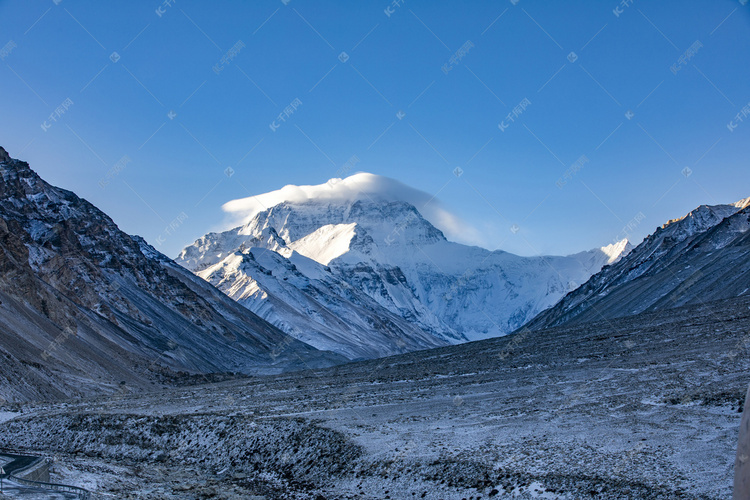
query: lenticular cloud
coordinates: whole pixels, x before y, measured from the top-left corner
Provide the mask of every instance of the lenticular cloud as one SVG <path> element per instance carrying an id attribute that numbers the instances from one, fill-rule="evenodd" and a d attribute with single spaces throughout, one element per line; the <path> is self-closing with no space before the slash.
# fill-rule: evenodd
<path id="1" fill-rule="evenodd" d="M 223 205 L 223 210 L 232 216 L 234 224 L 247 222 L 260 212 L 284 202 L 299 203 L 310 201 L 325 202 L 341 202 L 354 201 L 359 199 L 381 201 L 403 201 L 414 205 L 427 220 L 445 233 L 448 239 L 463 243 L 480 244 L 480 232 L 446 210 L 435 196 L 413 188 L 393 179 L 369 173 L 358 173 L 344 179 L 332 179 L 323 184 L 302 186 L 288 185 L 278 190 L 250 197 L 233 200 Z"/>

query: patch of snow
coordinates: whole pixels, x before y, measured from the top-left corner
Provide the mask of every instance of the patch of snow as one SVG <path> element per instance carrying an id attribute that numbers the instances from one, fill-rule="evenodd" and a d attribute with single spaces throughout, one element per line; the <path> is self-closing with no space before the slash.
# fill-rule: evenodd
<path id="1" fill-rule="evenodd" d="M 6 412 L 0 411 L 0 423 L 3 423 L 17 417 L 17 416 L 21 415 L 20 413 L 8 412 Z"/>
<path id="2" fill-rule="evenodd" d="M 331 224 L 323 226 L 306 236 L 290 244 L 288 247 L 324 265 L 328 265 L 333 260 L 341 256 L 350 250 L 351 242 L 355 235 L 356 222 L 347 224 Z"/>

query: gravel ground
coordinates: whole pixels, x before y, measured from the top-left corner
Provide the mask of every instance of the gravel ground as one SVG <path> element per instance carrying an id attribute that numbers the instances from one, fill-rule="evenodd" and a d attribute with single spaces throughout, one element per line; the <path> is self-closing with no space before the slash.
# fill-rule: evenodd
<path id="1" fill-rule="evenodd" d="M 730 497 L 736 441 L 745 390 L 750 380 L 750 299 L 740 299 L 605 322 L 536 332 L 320 370 L 226 382 L 145 395 L 21 407 L 22 415 L 3 424 L 0 445 L 20 446 L 56 457 L 53 479 L 93 489 L 104 498 L 264 498 L 268 499 L 425 498 L 435 499 L 536 498 L 726 499 Z"/>

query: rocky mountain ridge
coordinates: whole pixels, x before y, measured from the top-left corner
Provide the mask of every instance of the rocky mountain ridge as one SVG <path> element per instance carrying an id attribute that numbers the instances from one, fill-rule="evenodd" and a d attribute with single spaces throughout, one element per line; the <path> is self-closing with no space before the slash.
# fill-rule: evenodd
<path id="1" fill-rule="evenodd" d="M 570 293 L 552 308 L 541 313 L 526 325 L 532 329 L 540 329 L 558 325 L 610 319 L 646 312 L 747 295 L 750 288 L 750 197 L 731 204 L 711 206 L 702 205 L 681 218 L 672 220 L 658 228 L 639 245 L 615 265 L 606 267 L 578 289 Z"/>
<path id="2" fill-rule="evenodd" d="M 6 360 L 0 366 L 0 397 L 7 399 L 52 399 L 95 392 L 117 392 L 123 385 L 139 391 L 179 372 L 194 373 L 226 372 L 265 373 L 310 366 L 326 366 L 344 359 L 330 353 L 324 353 L 291 338 L 156 251 L 142 239 L 124 234 L 108 216 L 71 192 L 47 184 L 24 162 L 13 159 L 0 147 L 0 355 Z"/>

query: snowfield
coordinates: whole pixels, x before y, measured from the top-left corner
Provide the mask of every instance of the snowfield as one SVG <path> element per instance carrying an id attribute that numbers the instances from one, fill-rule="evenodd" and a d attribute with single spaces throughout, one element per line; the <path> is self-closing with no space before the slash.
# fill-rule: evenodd
<path id="1" fill-rule="evenodd" d="M 320 370 L 245 379 L 144 395 L 82 401 L 51 406 L 29 405 L 12 409 L 23 414 L 3 424 L 0 446 L 15 445 L 55 456 L 55 480 L 85 486 L 118 498 L 406 499 L 535 498 L 725 499 L 730 497 L 738 426 L 750 368 L 748 333 L 750 329 L 750 298 L 741 298 L 604 322 L 558 328 L 367 361 Z"/>

